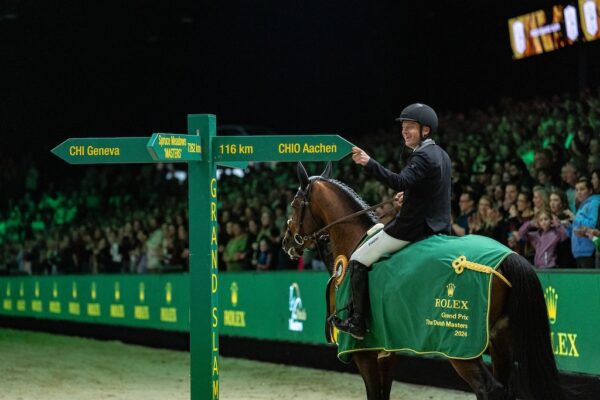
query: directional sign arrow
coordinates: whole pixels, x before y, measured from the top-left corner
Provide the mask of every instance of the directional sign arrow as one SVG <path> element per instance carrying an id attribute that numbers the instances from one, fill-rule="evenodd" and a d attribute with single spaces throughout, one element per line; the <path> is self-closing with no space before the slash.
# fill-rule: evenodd
<path id="1" fill-rule="evenodd" d="M 52 153 L 71 164 L 93 164 L 116 163 L 156 163 L 153 159 L 146 148 L 146 145 L 148 141 L 148 137 L 112 137 L 110 138 L 71 138 L 52 149 Z"/>
<path id="2" fill-rule="evenodd" d="M 147 144 L 147 148 L 154 160 L 159 161 L 177 162 L 186 161 L 201 161 L 201 153 L 200 136 L 194 135 L 175 134 L 165 133 L 154 133 Z"/>
<path id="3" fill-rule="evenodd" d="M 335 161 L 339 160 L 351 152 L 353 144 L 337 135 L 272 135 L 267 136 L 216 136 L 212 138 L 212 149 L 213 159 L 218 163 L 222 161 Z"/>

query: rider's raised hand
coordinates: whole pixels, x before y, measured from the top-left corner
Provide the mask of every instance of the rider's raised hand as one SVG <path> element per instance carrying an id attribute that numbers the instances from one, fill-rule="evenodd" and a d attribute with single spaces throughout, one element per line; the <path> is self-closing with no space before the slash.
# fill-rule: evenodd
<path id="1" fill-rule="evenodd" d="M 403 203 L 404 192 L 398 192 L 394 197 L 394 206 L 398 208 L 401 208 Z"/>
<path id="2" fill-rule="evenodd" d="M 370 157 L 368 154 L 358 147 L 354 146 L 352 149 L 352 158 L 355 163 L 364 166 L 367 164 L 370 159 Z"/>

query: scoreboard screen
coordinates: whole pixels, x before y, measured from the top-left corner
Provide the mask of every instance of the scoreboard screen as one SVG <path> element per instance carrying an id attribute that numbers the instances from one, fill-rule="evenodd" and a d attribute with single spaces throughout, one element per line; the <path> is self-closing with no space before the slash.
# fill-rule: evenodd
<path id="1" fill-rule="evenodd" d="M 520 59 L 549 52 L 570 46 L 576 43 L 592 41 L 600 38 L 599 20 L 600 0 L 579 0 L 579 2 L 553 6 L 547 9 L 541 9 L 509 19 L 508 23 L 510 42 L 513 54 L 513 59 Z"/>

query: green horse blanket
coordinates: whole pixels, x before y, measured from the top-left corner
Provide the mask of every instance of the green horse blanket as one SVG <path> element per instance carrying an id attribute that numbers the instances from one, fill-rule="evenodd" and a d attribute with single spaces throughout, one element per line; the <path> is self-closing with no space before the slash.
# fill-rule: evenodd
<path id="1" fill-rule="evenodd" d="M 420 354 L 436 354 L 455 359 L 469 359 L 479 357 L 486 349 L 489 340 L 488 323 L 491 286 L 491 269 L 495 270 L 512 250 L 489 238 L 475 235 L 460 237 L 436 235 L 412 244 L 391 256 L 383 258 L 373 265 L 369 274 L 369 287 L 371 311 L 367 324 L 369 331 L 365 339 L 360 341 L 343 332 L 337 332 L 338 356 L 343 362 L 348 362 L 352 352 L 371 350 L 396 352 L 405 351 Z M 347 319 L 347 311 L 343 310 L 351 297 L 350 274 L 346 274 L 335 293 L 338 318 Z M 487 273 L 470 269 L 485 269 L 489 267 Z"/>

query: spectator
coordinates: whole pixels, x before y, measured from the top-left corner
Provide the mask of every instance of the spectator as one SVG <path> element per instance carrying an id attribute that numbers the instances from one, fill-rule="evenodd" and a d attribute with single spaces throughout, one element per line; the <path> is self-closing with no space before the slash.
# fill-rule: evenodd
<path id="1" fill-rule="evenodd" d="M 554 189 L 550 195 L 549 202 L 550 210 L 552 214 L 553 218 L 557 218 L 564 227 L 568 230 L 570 227 L 575 216 L 568 207 L 568 201 L 564 192 L 559 189 Z M 572 254 L 570 236 L 564 241 L 560 242 L 557 247 L 557 264 L 562 268 L 569 268 L 575 266 L 575 261 Z"/>
<path id="2" fill-rule="evenodd" d="M 459 202 L 460 215 L 456 219 L 456 220 L 452 225 L 452 230 L 454 235 L 459 236 L 463 236 L 470 231 L 469 224 L 469 218 L 478 211 L 474 208 L 474 200 L 472 192 L 465 192 L 460 195 Z"/>
<path id="3" fill-rule="evenodd" d="M 557 247 L 559 243 L 565 241 L 568 237 L 566 230 L 557 217 L 553 217 L 550 211 L 544 209 L 537 212 L 535 219 L 524 223 L 518 231 L 519 238 L 523 239 L 531 243 L 535 249 L 534 265 L 539 268 L 554 268 L 557 264 Z"/>
<path id="4" fill-rule="evenodd" d="M 592 194 L 592 185 L 589 179 L 583 177 L 577 182 L 576 187 L 577 199 L 580 205 L 575 216 L 572 226 L 571 238 L 572 246 L 572 252 L 578 268 L 594 268 L 595 265 L 594 254 L 595 247 L 591 240 L 586 236 L 587 230 L 596 227 L 598 223 L 598 213 L 600 205 L 600 195 Z"/>
<path id="5" fill-rule="evenodd" d="M 512 206 L 516 206 L 516 204 L 519 192 L 518 187 L 515 183 L 510 183 L 510 182 L 506 184 L 504 191 L 504 200 L 503 204 L 502 211 L 505 215 L 505 216 L 509 214 L 509 211 Z"/>
<path id="6" fill-rule="evenodd" d="M 490 237 L 502 243 L 506 243 L 506 232 L 501 215 L 498 210 L 492 208 L 492 201 L 488 196 L 484 195 L 479 199 L 477 212 L 470 217 L 468 221 L 469 229 L 469 233 Z"/>
<path id="7" fill-rule="evenodd" d="M 596 169 L 592 171 L 591 176 L 592 190 L 593 188 L 593 194 L 600 194 L 600 169 Z"/>
<path id="8" fill-rule="evenodd" d="M 271 269 L 272 265 L 273 254 L 269 246 L 269 241 L 265 238 L 260 241 L 258 250 L 256 256 L 253 260 L 253 264 L 257 271 L 265 271 Z"/>
<path id="9" fill-rule="evenodd" d="M 576 205 L 575 186 L 579 178 L 579 172 L 577 168 L 574 163 L 568 162 L 562 167 L 561 172 L 561 179 L 566 186 L 565 193 L 568 199 L 568 204 L 571 211 L 574 212 L 577 210 Z"/>
<path id="10" fill-rule="evenodd" d="M 226 272 L 240 272 L 247 269 L 248 260 L 247 259 L 247 236 L 243 229 L 242 224 L 238 221 L 234 221 L 232 224 L 233 237 L 229 241 L 226 246 L 224 251 L 223 258 L 226 264 Z"/>
<path id="11" fill-rule="evenodd" d="M 589 177 L 595 171 L 596 171 L 600 170 L 600 154 L 590 154 L 587 159 L 587 172 L 589 173 Z"/>
<path id="12" fill-rule="evenodd" d="M 548 148 L 535 151 L 533 167 L 536 173 L 536 177 L 538 177 L 538 182 L 542 185 L 550 184 L 551 185 L 558 185 L 560 177 L 560 166 L 554 162 L 552 150 Z M 543 172 L 545 183 L 539 182 L 539 176 L 540 172 Z"/>
<path id="13" fill-rule="evenodd" d="M 535 186 L 533 189 L 533 199 L 532 197 L 533 205 L 533 210 L 535 214 L 540 211 L 545 210 L 549 208 L 549 193 L 544 187 L 540 186 Z"/>

